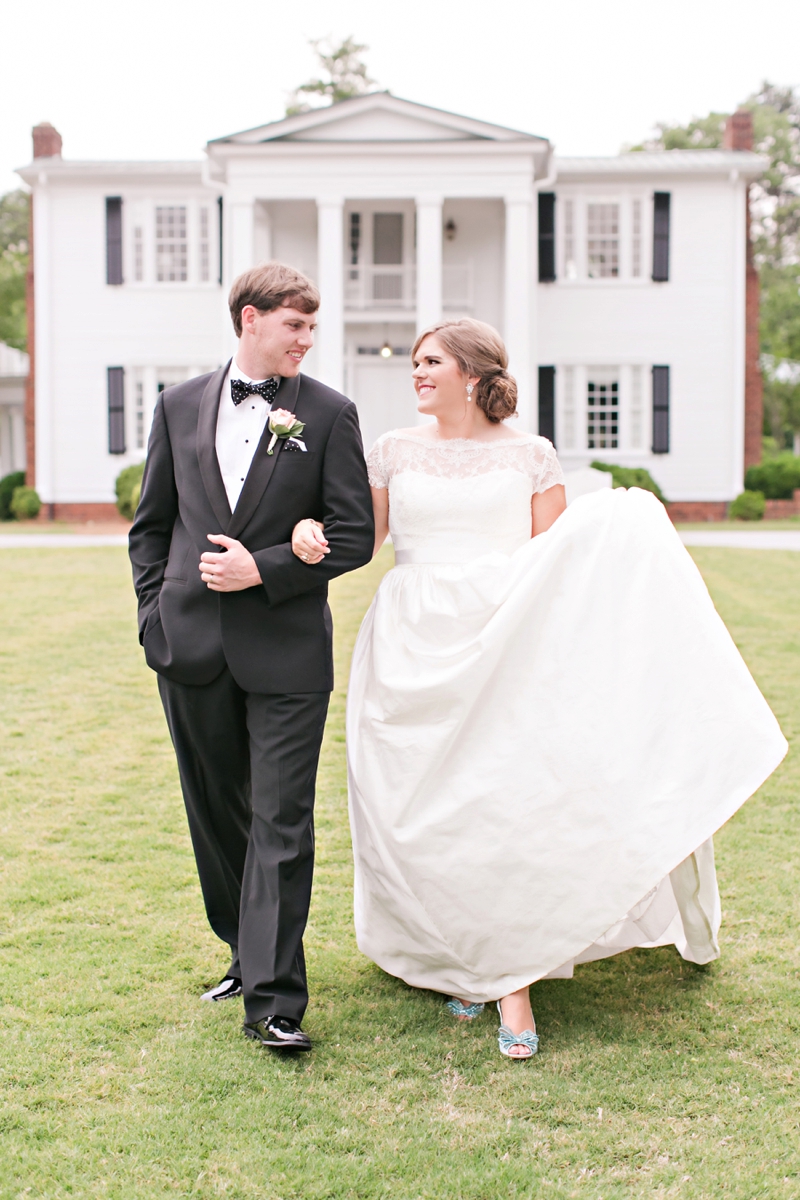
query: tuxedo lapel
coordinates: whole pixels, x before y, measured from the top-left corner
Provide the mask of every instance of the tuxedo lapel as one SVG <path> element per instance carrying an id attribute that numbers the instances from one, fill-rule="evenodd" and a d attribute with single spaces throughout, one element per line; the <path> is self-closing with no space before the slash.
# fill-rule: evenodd
<path id="1" fill-rule="evenodd" d="M 231 360 L 211 376 L 201 399 L 197 431 L 197 453 L 202 480 L 210 503 L 221 529 L 225 530 L 231 519 L 231 512 L 216 453 L 216 431 L 221 389 L 226 377 Z"/>
<path id="2" fill-rule="evenodd" d="M 261 437 L 228 527 L 225 532 L 229 537 L 238 538 L 255 512 L 265 492 L 284 444 L 284 439 L 277 439 L 272 456 L 266 452 L 272 436 L 268 421 Z M 296 414 L 301 375 L 290 378 L 283 378 L 272 407 L 276 409 L 285 409 Z"/>

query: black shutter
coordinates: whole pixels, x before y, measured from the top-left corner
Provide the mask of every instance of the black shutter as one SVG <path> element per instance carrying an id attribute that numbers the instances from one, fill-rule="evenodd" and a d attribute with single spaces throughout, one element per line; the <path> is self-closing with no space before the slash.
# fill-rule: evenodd
<path id="1" fill-rule="evenodd" d="M 108 414 L 109 454 L 124 454 L 126 450 L 125 431 L 124 386 L 124 369 L 120 367 L 108 367 L 107 372 Z"/>
<path id="2" fill-rule="evenodd" d="M 555 376 L 556 368 L 552 366 L 539 366 L 538 373 L 538 434 L 548 439 L 555 445 Z"/>
<path id="3" fill-rule="evenodd" d="M 219 196 L 217 201 L 218 209 L 218 235 L 219 241 L 218 252 L 218 281 L 220 286 L 222 286 L 223 280 L 223 197 Z"/>
<path id="4" fill-rule="evenodd" d="M 106 249 L 107 281 L 108 285 L 119 285 L 123 283 L 122 263 L 122 199 L 118 197 L 106 197 Z"/>
<path id="5" fill-rule="evenodd" d="M 555 193 L 540 193 L 538 198 L 538 277 L 540 282 L 554 282 L 556 278 L 555 243 Z"/>
<path id="6" fill-rule="evenodd" d="M 670 210 L 671 194 L 667 192 L 655 192 L 653 199 L 653 261 L 652 280 L 658 282 L 664 282 L 669 280 L 670 229 Z"/>
<path id="7" fill-rule="evenodd" d="M 652 452 L 656 454 L 664 454 L 670 451 L 670 366 L 654 365 L 652 369 L 652 429 L 653 433 Z"/>

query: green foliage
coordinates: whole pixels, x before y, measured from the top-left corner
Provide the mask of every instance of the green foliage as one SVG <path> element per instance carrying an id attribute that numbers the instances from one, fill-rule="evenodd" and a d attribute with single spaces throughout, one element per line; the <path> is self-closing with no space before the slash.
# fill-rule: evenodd
<path id="1" fill-rule="evenodd" d="M 13 490 L 10 508 L 13 517 L 19 520 L 36 519 L 41 509 L 41 501 L 35 488 L 20 485 Z"/>
<path id="2" fill-rule="evenodd" d="M 768 499 L 791 499 L 795 489 L 800 489 L 800 458 L 788 452 L 783 452 L 776 456 L 748 469 L 745 476 L 745 487 L 747 491 L 760 492 Z"/>
<path id="3" fill-rule="evenodd" d="M 376 82 L 368 76 L 366 64 L 362 60 L 362 54 L 370 48 L 365 45 L 356 43 L 350 35 L 338 44 L 330 44 L 319 39 L 310 41 L 321 66 L 327 73 L 327 78 L 318 78 L 310 80 L 295 90 L 286 109 L 287 117 L 311 110 L 311 105 L 300 97 L 323 97 L 333 104 L 369 92 Z"/>
<path id="4" fill-rule="evenodd" d="M 15 490 L 25 484 L 25 472 L 14 472 L 0 479 L 0 521 L 6 521 L 12 519 L 11 508 L 12 497 Z"/>
<path id="5" fill-rule="evenodd" d="M 124 548 L 0 550 L 14 584 L 0 589 L 0 822 L 4 830 L 0 906 L 3 916 L 3 1131 L 0 1160 L 3 1200 L 165 1200 L 417 1200 L 599 1200 L 792 1200 L 797 1197 L 800 1159 L 797 1125 L 797 880 L 800 876 L 800 638 L 800 553 L 694 548 L 713 600 L 794 746 L 779 770 L 714 838 L 723 911 L 720 959 L 704 969 L 683 961 L 672 948 L 635 951 L 577 967 L 572 980 L 543 980 L 532 989 L 542 1048 L 534 1063 L 513 1064 L 498 1055 L 492 1007 L 467 1027 L 447 1017 L 440 998 L 387 976 L 357 951 L 352 924 L 352 875 L 344 755 L 344 704 L 350 649 L 367 605 L 392 556 L 389 546 L 367 567 L 332 582 L 336 679 L 317 785 L 315 886 L 305 942 L 312 992 L 305 1024 L 316 1046 L 301 1062 L 261 1050 L 243 1039 L 241 1001 L 202 1005 L 197 998 L 226 968 L 223 949 L 206 924 L 171 745 L 154 682 L 138 645 L 129 563 Z"/>
<path id="6" fill-rule="evenodd" d="M 734 499 L 729 508 L 729 516 L 733 519 L 747 521 L 762 520 L 766 509 L 766 499 L 762 491 L 745 490 Z"/>
<path id="7" fill-rule="evenodd" d="M 727 114 L 713 112 L 702 118 L 695 118 L 684 126 L 671 126 L 665 123 L 657 123 L 656 128 L 657 132 L 656 136 L 630 148 L 634 151 L 686 149 L 699 149 L 720 148 L 722 142 Z"/>
<path id="8" fill-rule="evenodd" d="M 800 433 L 800 382 L 775 378 L 765 372 L 764 389 L 764 427 L 771 431 L 772 436 L 762 440 L 774 444 L 776 448 L 776 454 L 786 448 L 787 441 L 794 436 L 795 432 Z M 768 451 L 765 447 L 765 457 L 775 457 Z"/>
<path id="9" fill-rule="evenodd" d="M 598 461 L 593 461 L 590 465 L 595 469 L 611 473 L 614 488 L 621 487 L 628 488 L 635 487 L 652 492 L 666 506 L 667 501 L 660 488 L 646 469 L 642 468 L 628 468 L 614 464 L 608 464 Z"/>
<path id="10" fill-rule="evenodd" d="M 21 190 L 15 190 L 0 197 L 0 341 L 20 350 L 26 350 L 27 338 L 25 298 L 28 263 L 28 241 L 29 195 Z"/>
<path id="11" fill-rule="evenodd" d="M 117 507 L 122 516 L 132 520 L 139 500 L 144 466 L 143 462 L 124 468 L 117 477 L 115 485 Z"/>

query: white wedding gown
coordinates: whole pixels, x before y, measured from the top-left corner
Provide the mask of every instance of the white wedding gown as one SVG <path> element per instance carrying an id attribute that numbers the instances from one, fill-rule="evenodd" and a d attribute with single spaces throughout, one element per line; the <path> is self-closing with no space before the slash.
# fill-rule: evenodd
<path id="1" fill-rule="evenodd" d="M 716 958 L 720 914 L 711 836 L 776 768 L 788 748 L 779 727 L 713 606 L 704 583 L 660 503 L 645 490 L 605 490 L 577 499 L 546 533 L 530 539 L 531 496 L 563 480 L 552 444 L 531 434 L 494 442 L 424 440 L 413 432 L 382 436 L 368 457 L 372 485 L 389 488 L 390 528 L 398 565 L 385 576 L 364 621 L 355 647 L 348 700 L 349 791 L 355 862 L 355 919 L 359 948 L 386 971 L 410 984 L 477 1002 L 495 999 L 545 976 L 570 976 L 574 964 L 639 946 L 675 944 L 684 957 L 699 963 Z"/>

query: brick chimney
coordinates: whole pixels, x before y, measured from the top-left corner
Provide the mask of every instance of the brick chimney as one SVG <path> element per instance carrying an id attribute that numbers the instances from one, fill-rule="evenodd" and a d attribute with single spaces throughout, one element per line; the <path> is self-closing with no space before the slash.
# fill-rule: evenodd
<path id="1" fill-rule="evenodd" d="M 744 151 L 753 151 L 753 123 L 752 112 L 746 109 L 742 109 L 729 116 L 726 122 L 723 137 L 723 148 L 727 150 Z"/>
<path id="2" fill-rule="evenodd" d="M 33 146 L 33 159 L 56 157 L 61 157 L 62 147 L 62 137 L 50 122 L 43 122 L 32 128 Z"/>

